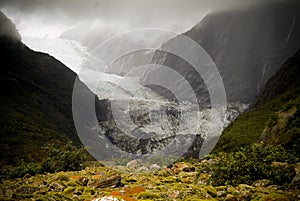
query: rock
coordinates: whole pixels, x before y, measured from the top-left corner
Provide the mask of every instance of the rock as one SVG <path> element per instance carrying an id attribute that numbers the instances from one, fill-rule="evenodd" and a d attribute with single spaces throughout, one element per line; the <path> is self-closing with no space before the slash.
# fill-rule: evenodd
<path id="1" fill-rule="evenodd" d="M 85 177 L 80 177 L 76 180 L 76 184 L 77 183 L 82 186 L 87 186 L 87 185 L 89 181 L 89 179 Z"/>
<path id="2" fill-rule="evenodd" d="M 240 184 L 235 188 L 240 191 L 246 190 L 250 190 L 255 189 L 255 187 L 245 184 Z"/>
<path id="3" fill-rule="evenodd" d="M 160 176 L 167 177 L 172 175 L 175 173 L 169 168 L 165 167 L 165 168 L 157 172 L 156 174 Z"/>
<path id="4" fill-rule="evenodd" d="M 95 198 L 90 201 L 119 201 L 119 199 L 115 198 L 112 196 L 105 196 L 107 197 L 99 198 Z"/>
<path id="5" fill-rule="evenodd" d="M 281 189 L 279 188 L 283 188 L 277 185 L 271 185 L 266 188 L 274 191 Z"/>
<path id="6" fill-rule="evenodd" d="M 61 185 L 61 184 L 54 182 L 53 182 L 49 185 L 48 190 L 49 191 L 63 191 L 64 190 L 64 186 Z"/>
<path id="7" fill-rule="evenodd" d="M 226 195 L 226 191 L 217 191 L 217 195 L 218 197 L 222 197 Z"/>
<path id="8" fill-rule="evenodd" d="M 156 164 L 152 164 L 149 168 L 151 169 L 149 170 L 156 171 L 157 171 L 161 169 L 161 167 L 160 166 Z"/>
<path id="9" fill-rule="evenodd" d="M 259 187 L 265 187 L 269 185 L 271 183 L 270 180 L 266 179 L 262 179 L 264 180 L 258 180 L 253 183 L 252 186 Z"/>
<path id="10" fill-rule="evenodd" d="M 137 171 L 142 173 L 147 172 L 149 172 L 149 169 L 147 167 L 143 166 L 141 168 L 140 166 L 137 170 Z"/>
<path id="11" fill-rule="evenodd" d="M 120 184 L 121 180 L 121 176 L 119 175 L 115 175 L 108 177 L 92 183 L 88 186 L 95 188 L 103 188 L 112 187 L 110 188 L 118 187 Z"/>
<path id="12" fill-rule="evenodd" d="M 181 171 L 188 172 L 193 172 L 197 169 L 196 168 L 185 163 L 176 163 L 173 168 L 172 168 L 175 174 L 179 174 Z"/>
<path id="13" fill-rule="evenodd" d="M 136 169 L 142 166 L 143 166 L 141 161 L 139 160 L 133 160 L 129 161 L 126 165 L 126 167 L 132 169 Z"/>

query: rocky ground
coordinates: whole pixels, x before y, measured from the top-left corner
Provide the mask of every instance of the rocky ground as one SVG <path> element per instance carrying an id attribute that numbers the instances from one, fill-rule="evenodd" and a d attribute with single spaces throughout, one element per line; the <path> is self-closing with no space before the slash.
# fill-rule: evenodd
<path id="1" fill-rule="evenodd" d="M 33 176 L 27 174 L 22 178 L 11 180 L 1 180 L 0 200 L 47 200 L 52 201 L 62 200 L 103 201 L 116 201 L 159 200 L 212 201 L 216 200 L 237 201 L 243 200 L 274 201 L 300 200 L 300 191 L 293 189 L 286 189 L 280 186 L 273 185 L 267 180 L 260 180 L 255 182 L 251 185 L 241 184 L 237 186 L 213 186 L 209 184 L 209 180 L 210 174 L 201 170 L 201 163 L 209 163 L 209 161 L 204 161 L 196 163 L 179 162 L 168 167 L 164 167 L 156 171 L 145 172 L 147 168 L 139 168 L 139 172 L 134 170 L 139 164 L 133 161 L 126 166 L 119 166 L 116 171 L 98 164 L 93 164 L 81 171 L 41 174 Z M 151 169 L 160 168 L 156 165 L 152 165 Z"/>

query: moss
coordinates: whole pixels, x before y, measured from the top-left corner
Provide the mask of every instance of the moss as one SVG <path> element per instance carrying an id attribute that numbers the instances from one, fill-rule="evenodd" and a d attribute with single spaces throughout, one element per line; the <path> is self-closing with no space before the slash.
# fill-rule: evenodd
<path id="1" fill-rule="evenodd" d="M 282 194 L 278 194 L 274 193 L 273 194 L 269 194 L 261 198 L 260 201 L 289 201 L 289 199 L 283 195 Z"/>
<path id="2" fill-rule="evenodd" d="M 65 184 L 68 186 L 74 187 L 79 185 L 73 180 L 71 180 Z"/>
<path id="3" fill-rule="evenodd" d="M 163 181 L 160 182 L 165 183 L 176 183 L 177 182 L 176 178 L 172 177 L 167 177 L 161 180 Z"/>
<path id="4" fill-rule="evenodd" d="M 217 190 L 212 186 L 206 186 L 205 185 L 204 190 L 207 190 L 205 191 L 213 197 L 216 197 L 217 195 Z"/>
<path id="5" fill-rule="evenodd" d="M 211 198 L 213 199 L 208 199 L 194 198 L 187 198 L 186 201 L 216 201 L 218 200 Z"/>
<path id="6" fill-rule="evenodd" d="M 76 187 L 66 187 L 68 188 L 64 189 L 64 193 L 66 194 L 70 194 L 74 192 L 76 189 Z"/>
<path id="7" fill-rule="evenodd" d="M 69 181 L 70 179 L 68 176 L 62 173 L 58 175 L 58 180 L 63 181 Z"/>
<path id="8" fill-rule="evenodd" d="M 52 200 L 54 199 L 56 201 L 73 201 L 71 198 L 62 194 L 54 192 L 49 192 L 45 197 L 46 199 L 47 197 L 49 201 L 49 199 Z"/>
<path id="9" fill-rule="evenodd" d="M 160 195 L 156 193 L 144 192 L 143 192 L 138 195 L 138 199 L 156 199 L 160 198 Z"/>
<path id="10" fill-rule="evenodd" d="M 95 189 L 89 188 L 84 188 L 84 194 L 93 195 L 97 194 L 96 193 Z"/>
<path id="11" fill-rule="evenodd" d="M 19 187 L 15 190 L 14 196 L 19 199 L 22 198 L 29 198 L 33 196 L 33 193 L 39 190 L 39 188 L 35 186 L 29 185 L 23 185 Z"/>
<path id="12" fill-rule="evenodd" d="M 227 189 L 227 186 L 218 186 L 214 188 L 218 191 L 223 191 Z"/>

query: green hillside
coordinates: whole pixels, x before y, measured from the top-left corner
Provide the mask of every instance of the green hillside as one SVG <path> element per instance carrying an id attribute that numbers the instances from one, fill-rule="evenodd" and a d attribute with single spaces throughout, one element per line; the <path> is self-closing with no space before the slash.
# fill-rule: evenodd
<path id="1" fill-rule="evenodd" d="M 284 64 L 278 72 L 269 80 L 264 89 L 258 97 L 255 104 L 246 112 L 238 117 L 231 125 L 226 128 L 219 140 L 214 150 L 214 153 L 222 151 L 230 152 L 235 151 L 242 147 L 246 148 L 257 142 L 262 141 L 273 144 L 281 144 L 289 150 L 299 153 L 300 123 L 300 83 L 299 79 L 300 75 L 300 52 L 298 52 Z"/>

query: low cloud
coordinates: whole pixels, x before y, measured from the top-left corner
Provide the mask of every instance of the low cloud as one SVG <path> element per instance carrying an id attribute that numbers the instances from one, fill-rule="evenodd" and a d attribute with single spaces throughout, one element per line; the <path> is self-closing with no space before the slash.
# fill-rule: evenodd
<path id="1" fill-rule="evenodd" d="M 82 24 L 101 24 L 105 27 L 116 27 L 128 29 L 132 29 L 150 27 L 170 29 L 174 31 L 183 32 L 189 29 L 203 18 L 209 11 L 238 7 L 247 7 L 254 4 L 261 3 L 275 2 L 279 0 L 251 0 L 247 1 L 235 0 L 147 0 L 25 0 L 2 0 L 0 3 L 0 9 L 11 18 L 21 31 L 26 33 L 33 29 L 32 27 L 39 27 L 39 32 L 46 32 L 51 35 L 56 35 L 63 30 Z"/>

